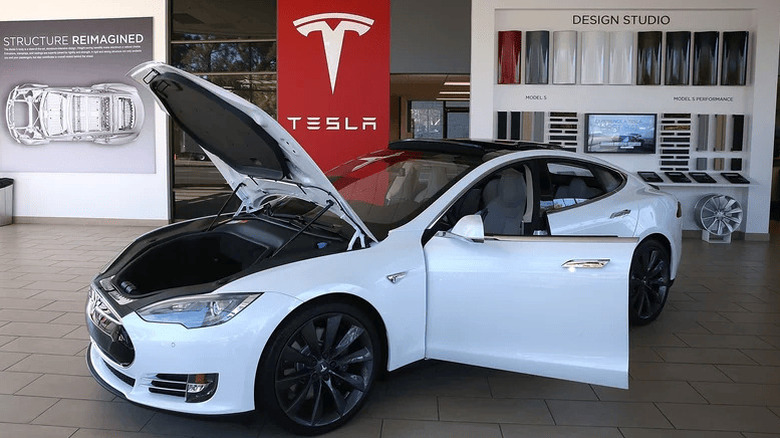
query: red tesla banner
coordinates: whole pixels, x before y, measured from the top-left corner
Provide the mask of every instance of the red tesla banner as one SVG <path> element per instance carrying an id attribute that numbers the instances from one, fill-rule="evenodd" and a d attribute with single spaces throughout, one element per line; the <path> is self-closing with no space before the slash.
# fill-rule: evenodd
<path id="1" fill-rule="evenodd" d="M 389 136 L 389 76 L 390 0 L 296 0 L 277 2 L 278 14 L 278 120 L 295 138 L 324 170 L 359 155 L 386 147 Z"/>

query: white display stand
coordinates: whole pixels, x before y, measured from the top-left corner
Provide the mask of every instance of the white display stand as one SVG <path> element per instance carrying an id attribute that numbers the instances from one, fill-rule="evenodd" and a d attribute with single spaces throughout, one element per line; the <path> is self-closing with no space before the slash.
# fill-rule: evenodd
<path id="1" fill-rule="evenodd" d="M 585 153 L 585 115 L 589 113 L 628 113 L 657 114 L 656 154 L 591 154 L 632 172 L 653 171 L 662 175 L 664 182 L 656 184 L 677 196 L 684 205 L 684 230 L 699 230 L 692 218 L 693 207 L 699 198 L 709 193 L 724 193 L 737 199 L 745 209 L 745 219 L 740 229 L 750 238 L 768 238 L 771 170 L 778 63 L 780 3 L 774 0 L 745 0 L 736 9 L 733 2 L 722 0 L 690 0 L 683 6 L 677 1 L 635 1 L 599 0 L 588 2 L 586 8 L 580 1 L 566 0 L 553 3 L 534 0 L 485 0 L 472 3 L 471 137 L 490 139 L 497 138 L 498 112 L 545 113 L 544 141 L 551 142 L 560 130 L 550 132 L 562 124 L 569 126 L 569 139 L 560 144 L 579 153 Z M 621 32 L 661 31 L 720 32 L 722 44 L 723 32 L 749 31 L 746 86 L 722 85 L 704 86 L 682 85 L 656 85 L 610 84 L 608 79 L 599 85 L 583 84 L 581 78 L 582 43 L 583 33 L 588 31 Z M 576 84 L 525 84 L 497 85 L 497 33 L 504 30 L 541 31 L 577 31 L 577 49 Z M 745 117 L 742 150 L 731 151 L 729 146 L 717 151 L 715 143 L 717 135 L 734 136 L 733 115 Z M 663 171 L 698 171 L 706 171 L 716 183 L 673 183 L 664 175 Z M 719 175 L 729 170 L 733 159 L 741 160 L 741 173 L 751 184 L 732 184 Z M 710 115 L 707 149 L 699 150 L 699 116 Z M 663 143 L 662 133 L 687 136 L 687 144 Z M 715 132 L 715 115 L 726 115 L 722 133 Z M 554 77 L 552 66 L 556 47 L 550 47 L 550 78 Z M 706 159 L 706 169 L 696 169 L 702 162 Z M 561 122 L 564 112 L 568 121 Z M 718 52 L 719 63 L 723 47 Z"/>

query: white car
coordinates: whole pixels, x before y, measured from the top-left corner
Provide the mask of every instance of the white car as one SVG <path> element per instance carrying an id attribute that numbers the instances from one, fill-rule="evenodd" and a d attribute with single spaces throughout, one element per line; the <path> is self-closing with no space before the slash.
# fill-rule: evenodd
<path id="1" fill-rule="evenodd" d="M 681 211 L 676 199 L 603 162 L 541 145 L 462 141 L 403 141 L 335 168 L 326 177 L 289 133 L 263 111 L 222 88 L 162 63 L 145 63 L 129 73 L 152 92 L 173 119 L 200 144 L 242 201 L 236 214 L 212 216 L 166 226 L 138 238 L 95 278 L 88 293 L 87 320 L 91 341 L 86 360 L 96 380 L 115 393 L 135 403 L 173 411 L 198 414 L 224 414 L 263 409 L 284 426 L 298 433 L 321 433 L 343 424 L 362 407 L 377 375 L 423 359 L 435 359 L 623 388 L 628 386 L 628 323 L 647 323 L 660 313 L 680 261 Z"/>
<path id="2" fill-rule="evenodd" d="M 143 106 L 135 86 L 119 83 L 105 83 L 84 87 L 53 87 L 37 84 L 24 84 L 15 87 L 9 95 L 6 108 L 6 120 L 11 137 L 19 143 L 26 145 L 38 145 L 47 144 L 52 141 L 87 142 L 116 145 L 133 141 L 140 133 L 144 118 Z"/>

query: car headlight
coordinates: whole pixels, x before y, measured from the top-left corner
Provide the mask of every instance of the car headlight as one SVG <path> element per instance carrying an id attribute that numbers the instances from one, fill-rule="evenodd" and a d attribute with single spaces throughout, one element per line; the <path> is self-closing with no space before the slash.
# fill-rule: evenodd
<path id="1" fill-rule="evenodd" d="M 187 328 L 197 328 L 218 325 L 228 321 L 239 313 L 263 293 L 254 293 L 252 294 L 235 294 L 200 296 L 194 296 L 171 299 L 150 305 L 141 309 L 137 313 L 144 321 L 159 323 L 178 323 Z"/>

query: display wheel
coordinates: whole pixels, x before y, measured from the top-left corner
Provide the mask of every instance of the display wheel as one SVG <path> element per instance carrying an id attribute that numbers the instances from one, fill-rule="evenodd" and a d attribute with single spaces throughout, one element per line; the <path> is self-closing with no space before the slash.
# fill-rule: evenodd
<path id="1" fill-rule="evenodd" d="M 694 211 L 697 224 L 704 230 L 715 236 L 726 236 L 732 233 L 740 226 L 743 216 L 743 211 L 741 206 L 738 201 L 729 196 L 717 194 L 711 194 L 703 197 L 696 203 Z"/>

